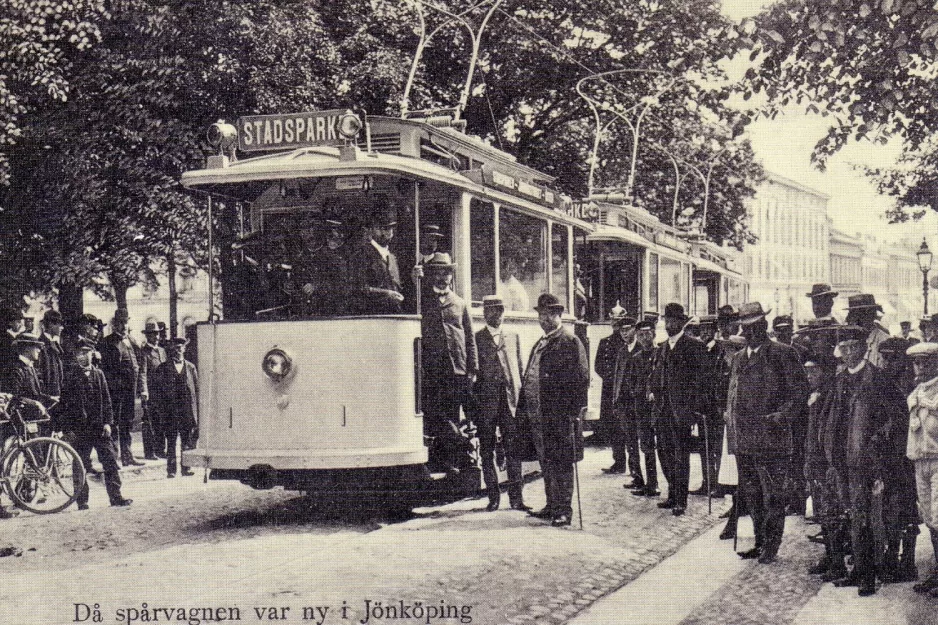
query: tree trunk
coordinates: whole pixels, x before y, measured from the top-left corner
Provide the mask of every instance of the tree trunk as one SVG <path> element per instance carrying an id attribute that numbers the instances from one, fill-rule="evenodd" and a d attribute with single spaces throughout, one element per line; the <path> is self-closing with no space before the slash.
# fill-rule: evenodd
<path id="1" fill-rule="evenodd" d="M 74 327 L 77 323 L 78 319 L 83 313 L 83 290 L 80 286 L 69 283 L 60 283 L 58 289 L 58 308 L 63 317 L 63 320 L 66 327 Z"/>
<path id="2" fill-rule="evenodd" d="M 167 255 L 167 269 L 169 293 L 169 338 L 173 338 L 177 337 L 178 323 L 178 295 L 176 279 L 177 275 L 176 265 L 174 255 L 171 253 Z"/>
<path id="3" fill-rule="evenodd" d="M 127 300 L 128 284 L 121 282 L 117 282 L 112 280 L 111 285 L 115 295 L 116 308 L 121 308 L 128 309 Z"/>

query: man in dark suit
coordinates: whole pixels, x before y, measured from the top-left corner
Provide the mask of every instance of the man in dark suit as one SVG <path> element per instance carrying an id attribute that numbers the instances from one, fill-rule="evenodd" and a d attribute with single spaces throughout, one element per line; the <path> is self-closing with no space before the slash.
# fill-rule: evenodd
<path id="1" fill-rule="evenodd" d="M 175 478 L 177 467 L 176 447 L 179 440 L 181 452 L 194 448 L 198 437 L 198 375 L 195 365 L 184 358 L 185 348 L 188 341 L 184 338 L 173 338 L 170 343 L 170 358 L 159 366 L 152 377 L 154 383 L 153 410 L 167 439 L 167 478 Z M 183 476 L 190 476 L 194 473 L 183 464 L 180 471 Z"/>
<path id="2" fill-rule="evenodd" d="M 165 349 L 159 345 L 159 336 L 160 332 L 158 322 L 154 321 L 146 321 L 143 333 L 146 340 L 140 348 L 139 354 L 145 365 L 141 374 L 147 376 L 147 389 L 152 388 L 152 378 L 157 368 L 168 359 Z M 166 437 L 149 401 L 145 401 L 143 405 L 142 434 L 145 459 L 154 460 L 166 457 Z"/>
<path id="3" fill-rule="evenodd" d="M 554 527 L 569 525 L 572 519 L 572 500 L 574 481 L 574 465 L 582 456 L 582 437 L 578 425 L 581 411 L 587 404 L 587 392 L 589 381 L 589 368 L 585 350 L 579 339 L 565 330 L 560 322 L 564 306 L 555 295 L 544 293 L 539 298 L 535 309 L 538 313 L 540 326 L 545 333 L 532 349 L 522 384 L 523 411 L 531 421 L 531 434 L 543 473 L 547 504 L 541 511 L 528 513 L 538 518 L 549 519 Z"/>
<path id="4" fill-rule="evenodd" d="M 519 338 L 516 333 L 506 331 L 502 326 L 504 304 L 501 296 L 484 296 L 482 309 L 487 326 L 475 334 L 479 360 L 478 375 L 475 385 L 477 431 L 480 447 L 482 469 L 489 501 L 487 511 L 499 509 L 500 497 L 495 461 L 498 432 L 501 436 L 501 440 L 509 482 L 508 491 L 511 508 L 518 510 L 529 510 L 522 499 L 522 476 L 521 461 L 515 452 L 517 430 L 516 413 L 520 391 L 521 369 L 521 355 Z"/>
<path id="5" fill-rule="evenodd" d="M 13 342 L 18 335 L 23 332 L 24 324 L 24 317 L 20 309 L 12 308 L 2 312 L 3 318 L 4 330 L 0 334 L 0 385 L 5 384 L 9 375 L 10 370 L 13 366 L 17 359 L 17 353 L 13 346 Z M 9 390 L 4 387 L 3 390 Z"/>
<path id="6" fill-rule="evenodd" d="M 126 308 L 117 308 L 112 323 L 112 332 L 101 341 L 100 346 L 102 362 L 101 367 L 107 379 L 114 411 L 115 432 L 120 451 L 121 463 L 125 466 L 144 464 L 134 458 L 131 451 L 131 429 L 135 415 L 135 403 L 138 392 L 144 401 L 148 400 L 147 373 L 139 357 L 139 348 L 129 335 L 127 328 L 129 314 Z"/>
<path id="7" fill-rule="evenodd" d="M 593 436 L 598 437 L 596 442 L 608 443 L 612 441 L 616 418 L 613 394 L 615 379 L 615 369 L 617 357 L 625 342 L 619 330 L 620 322 L 626 315 L 626 310 L 617 304 L 609 313 L 612 331 L 610 335 L 601 339 L 598 344 L 594 364 L 594 371 L 602 380 L 599 427 L 595 429 Z M 627 469 L 625 458 L 618 458 L 613 448 L 614 461 L 612 466 L 602 470 L 606 473 L 625 473 Z"/>
<path id="8" fill-rule="evenodd" d="M 633 479 L 629 487 L 640 488 L 644 486 L 639 453 L 639 438 L 631 387 L 628 382 L 631 359 L 638 347 L 635 328 L 636 321 L 632 316 L 624 315 L 616 321 L 619 333 L 622 338 L 623 344 L 617 355 L 614 369 L 613 398 L 613 406 L 615 413 L 615 418 L 612 424 L 612 436 L 610 441 L 615 465 L 603 471 L 609 473 L 624 473 L 626 467 Z"/>
<path id="9" fill-rule="evenodd" d="M 425 433 L 432 438 L 429 459 L 431 467 L 455 474 L 474 465 L 467 452 L 471 442 L 460 430 L 460 407 L 467 417 L 471 415 L 471 386 L 478 370 L 478 353 L 467 303 L 452 290 L 454 265 L 448 253 L 436 252 L 423 266 L 426 275 L 421 302 L 421 313 L 423 381 L 423 406 L 425 414 Z"/>
<path id="10" fill-rule="evenodd" d="M 387 200 L 378 198 L 368 216 L 368 226 L 366 230 L 366 242 L 358 246 L 349 257 L 349 274 L 357 291 L 355 309 L 362 314 L 395 314 L 401 312 L 401 304 L 404 299 L 402 294 L 400 273 L 396 256 L 389 248 L 397 223 L 395 211 L 387 205 Z"/>
<path id="11" fill-rule="evenodd" d="M 628 386 L 632 404 L 632 415 L 637 431 L 639 446 L 644 456 L 645 464 L 644 477 L 640 471 L 631 484 L 624 484 L 625 488 L 636 488 L 631 493 L 637 496 L 656 497 L 660 494 L 658 487 L 656 447 L 656 440 L 653 404 L 648 401 L 648 382 L 653 363 L 655 322 L 646 318 L 635 325 L 637 345 L 630 358 L 625 382 Z"/>
<path id="12" fill-rule="evenodd" d="M 61 335 L 63 327 L 62 315 L 57 311 L 50 309 L 44 315 L 42 321 L 43 333 L 40 338 L 43 344 L 43 348 L 37 366 L 43 390 L 46 394 L 53 396 L 61 396 L 61 392 L 64 373 L 64 352 L 61 342 Z"/>
<path id="13" fill-rule="evenodd" d="M 691 431 L 704 401 L 700 379 L 704 359 L 702 342 L 684 335 L 684 327 L 689 319 L 680 303 L 670 303 L 665 306 L 664 319 L 668 339 L 659 346 L 650 380 L 651 391 L 658 415 L 657 429 L 659 457 L 669 486 L 667 499 L 658 504 L 659 508 L 671 509 L 674 516 L 681 516 L 686 512 L 689 484 Z"/>
<path id="14" fill-rule="evenodd" d="M 783 537 L 788 492 L 790 460 L 792 453 L 792 422 L 801 415 L 808 398 L 807 377 L 794 348 L 769 340 L 766 313 L 759 302 L 743 304 L 740 310 L 740 320 L 747 346 L 733 357 L 727 404 L 727 436 L 729 452 L 736 455 L 739 474 L 740 489 L 752 516 L 756 539 L 755 547 L 739 555 L 744 558 L 758 558 L 760 563 L 773 562 L 776 556 Z"/>
<path id="15" fill-rule="evenodd" d="M 43 346 L 41 339 L 35 335 L 23 332 L 14 339 L 13 344 L 17 357 L 8 373 L 6 388 L 14 397 L 31 399 L 40 403 L 48 409 L 60 400 L 60 396 L 51 396 L 43 391 L 39 375 L 36 367 L 40 359 Z"/>
<path id="16" fill-rule="evenodd" d="M 53 421 L 53 428 L 58 432 L 64 432 L 65 438 L 76 450 L 86 470 L 91 468 L 91 450 L 95 451 L 104 471 L 104 484 L 111 506 L 126 506 L 132 503 L 131 499 L 124 498 L 121 492 L 121 481 L 114 442 L 111 437 L 113 424 L 113 410 L 105 377 L 101 370 L 92 364 L 95 343 L 86 339 L 79 339 L 75 346 L 71 362 L 66 367 L 63 379 L 63 403 Z M 88 509 L 89 489 L 87 481 L 79 487 L 77 502 L 79 511 Z"/>

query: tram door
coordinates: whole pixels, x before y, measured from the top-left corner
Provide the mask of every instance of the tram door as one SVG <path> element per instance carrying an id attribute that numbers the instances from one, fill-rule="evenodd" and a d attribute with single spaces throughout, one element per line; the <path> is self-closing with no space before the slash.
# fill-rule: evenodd
<path id="1" fill-rule="evenodd" d="M 695 298 L 693 310 L 695 315 L 699 316 L 716 314 L 719 305 L 720 283 L 720 278 L 719 274 L 707 271 L 694 270 L 694 294 Z"/>
<path id="2" fill-rule="evenodd" d="M 604 255 L 602 265 L 602 309 L 600 313 L 600 319 L 606 319 L 617 302 L 631 315 L 639 315 L 642 311 L 641 299 L 642 287 L 641 279 L 642 273 L 642 254 L 638 250 L 619 253 Z"/>

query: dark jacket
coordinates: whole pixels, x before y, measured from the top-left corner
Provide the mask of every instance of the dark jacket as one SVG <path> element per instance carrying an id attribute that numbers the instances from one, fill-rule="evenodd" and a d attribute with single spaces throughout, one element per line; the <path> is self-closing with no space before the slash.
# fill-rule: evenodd
<path id="1" fill-rule="evenodd" d="M 64 350 L 60 342 L 50 340 L 45 333 L 41 337 L 43 348 L 39 360 L 36 364 L 42 387 L 44 392 L 52 396 L 61 396 L 64 373 Z"/>
<path id="2" fill-rule="evenodd" d="M 830 410 L 830 403 L 833 397 L 833 381 L 829 378 L 816 390 L 815 401 L 810 402 L 815 393 L 810 393 L 808 397 L 807 416 L 808 414 L 805 445 L 805 467 L 806 477 L 812 473 L 812 469 L 816 471 L 826 468 L 827 460 L 824 444 L 824 436 L 827 429 L 827 421 Z"/>
<path id="3" fill-rule="evenodd" d="M 497 415 L 501 397 L 505 396 L 510 414 L 515 416 L 520 395 L 521 373 L 521 352 L 518 334 L 507 332 L 502 327 L 500 344 L 496 344 L 488 328 L 484 328 L 475 334 L 478 351 L 478 377 L 474 388 L 477 407 L 482 418 L 493 418 Z"/>
<path id="4" fill-rule="evenodd" d="M 478 353 L 468 308 L 464 300 L 450 290 L 442 300 L 431 290 L 424 293 L 422 301 L 422 338 L 423 362 L 425 367 L 443 366 L 445 370 L 456 375 L 472 375 L 478 370 Z"/>
<path id="5" fill-rule="evenodd" d="M 79 434 L 99 434 L 105 425 L 113 425 L 113 411 L 107 383 L 103 373 L 98 367 L 91 367 L 88 376 L 78 364 L 67 365 L 63 378 L 62 399 L 61 409 L 55 414 L 56 422 L 54 426 L 55 431 L 75 432 Z"/>
<path id="6" fill-rule="evenodd" d="M 168 357 L 165 348 L 158 346 L 153 346 L 148 343 L 144 343 L 139 349 L 138 354 L 143 364 L 141 375 L 146 375 L 147 379 L 147 389 L 151 386 L 150 381 L 157 368 L 163 363 L 167 361 Z"/>
<path id="7" fill-rule="evenodd" d="M 17 359 L 17 353 L 13 346 L 14 337 L 6 330 L 0 330 L 0 389 L 4 392 L 9 392 L 9 380 L 10 372 L 14 365 Z"/>
<path id="8" fill-rule="evenodd" d="M 584 347 L 577 337 L 562 329 L 550 337 L 542 350 L 538 375 L 540 415 L 530 414 L 527 408 L 524 389 L 522 389 L 519 411 L 524 410 L 532 421 L 532 429 L 539 429 L 543 437 L 545 455 L 560 462 L 572 462 L 582 456 L 582 437 L 575 437 L 574 426 L 582 408 L 587 405 L 587 393 L 589 382 L 589 367 Z M 529 356 L 528 368 L 532 362 Z"/>
<path id="9" fill-rule="evenodd" d="M 650 375 L 650 388 L 661 416 L 673 418 L 679 425 L 692 425 L 698 418 L 698 414 L 704 407 L 704 396 L 702 390 L 701 379 L 704 363 L 704 346 L 700 341 L 685 334 L 680 337 L 672 350 L 667 340 L 657 347 L 652 371 Z"/>
<path id="10" fill-rule="evenodd" d="M 616 364 L 619 352 L 625 344 L 624 340 L 618 331 L 614 330 L 612 334 L 601 339 L 598 344 L 594 365 L 594 371 L 602 380 L 601 403 L 601 411 L 605 411 L 612 407 L 614 400 L 614 388 Z"/>
<path id="11" fill-rule="evenodd" d="M 165 431 L 170 432 L 196 428 L 198 424 L 198 375 L 195 365 L 188 361 L 184 361 L 182 374 L 177 373 L 173 360 L 168 360 L 159 366 L 151 378 L 154 385 L 152 390 L 151 405 L 156 417 Z M 188 396 L 188 401 L 183 404 L 179 399 L 183 390 Z"/>
<path id="12" fill-rule="evenodd" d="M 369 287 L 401 293 L 401 279 L 396 256 L 391 252 L 387 265 L 370 241 L 366 241 L 351 252 L 349 258 L 349 272 L 353 285 L 355 305 L 353 310 L 360 314 L 395 314 L 401 311 L 400 303 L 375 292 L 368 292 Z"/>
<path id="13" fill-rule="evenodd" d="M 111 394 L 147 392 L 147 379 L 146 362 L 139 357 L 139 348 L 133 340 L 125 341 L 123 336 L 112 332 L 98 343 L 102 360 L 101 367 L 107 380 Z"/>
<path id="14" fill-rule="evenodd" d="M 632 389 L 629 382 L 632 355 L 641 348 L 636 340 L 632 345 L 632 350 L 629 349 L 629 344 L 623 344 L 616 358 L 612 396 L 613 405 L 619 407 L 626 407 L 631 408 L 633 398 Z"/>
<path id="15" fill-rule="evenodd" d="M 17 358 L 10 371 L 7 386 L 7 391 L 15 397 L 28 398 L 42 403 L 47 409 L 53 405 L 53 402 L 50 395 L 43 392 L 37 370 L 35 366 L 29 366 Z"/>
<path id="16" fill-rule="evenodd" d="M 791 423 L 800 416 L 808 396 L 807 378 L 797 354 L 792 347 L 772 341 L 765 341 L 752 356 L 748 356 L 748 348 L 742 349 L 733 356 L 732 367 L 727 403 L 727 438 L 729 453 L 768 456 L 785 456 L 793 454 L 793 443 Z"/>
<path id="17" fill-rule="evenodd" d="M 638 345 L 631 355 L 628 368 L 627 383 L 636 415 L 640 418 L 650 418 L 653 413 L 653 402 L 647 400 L 649 389 L 648 385 L 654 359 L 655 347 L 644 350 Z"/>

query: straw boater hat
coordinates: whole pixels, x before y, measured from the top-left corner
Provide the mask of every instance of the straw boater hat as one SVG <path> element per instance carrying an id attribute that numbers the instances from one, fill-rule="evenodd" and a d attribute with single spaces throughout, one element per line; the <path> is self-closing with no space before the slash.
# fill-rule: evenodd
<path id="1" fill-rule="evenodd" d="M 565 307 L 555 295 L 548 293 L 543 293 L 539 296 L 537 304 L 533 309 L 539 312 L 547 311 L 558 313 L 563 311 Z"/>
<path id="2" fill-rule="evenodd" d="M 938 343 L 926 342 L 922 342 L 911 346 L 907 349 L 906 354 L 911 357 L 915 358 L 930 357 L 938 356 Z"/>
<path id="3" fill-rule="evenodd" d="M 440 226 L 433 224 L 426 224 L 422 226 L 422 236 L 432 238 L 445 238 L 445 235 L 441 231 Z"/>
<path id="4" fill-rule="evenodd" d="M 835 297 L 839 295 L 839 293 L 832 290 L 831 286 L 829 284 L 819 283 L 813 285 L 811 292 L 805 294 L 807 297 L 812 298 L 830 295 L 830 296 Z"/>
<path id="5" fill-rule="evenodd" d="M 765 318 L 772 309 L 763 310 L 760 302 L 749 302 L 740 306 L 738 314 L 739 314 L 739 323 L 743 325 L 748 325 Z"/>
<path id="6" fill-rule="evenodd" d="M 435 252 L 430 257 L 423 265 L 426 270 L 431 270 L 435 269 L 440 270 L 447 270 L 451 271 L 457 266 L 453 263 L 449 253 L 441 252 Z"/>
<path id="7" fill-rule="evenodd" d="M 14 346 L 24 346 L 29 345 L 42 347 L 43 343 L 40 338 L 40 337 L 34 334 L 24 332 L 15 337 L 12 342 Z"/>

